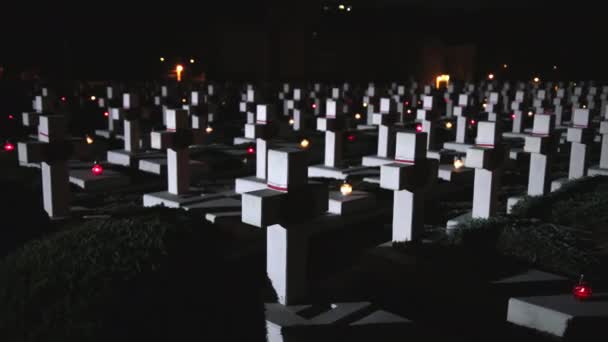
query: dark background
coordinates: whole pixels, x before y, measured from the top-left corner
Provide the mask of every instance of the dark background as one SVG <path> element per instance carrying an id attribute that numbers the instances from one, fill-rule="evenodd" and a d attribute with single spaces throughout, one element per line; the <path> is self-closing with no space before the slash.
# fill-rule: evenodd
<path id="1" fill-rule="evenodd" d="M 147 79 L 164 77 L 177 62 L 186 62 L 188 78 L 204 71 L 208 79 L 259 80 L 403 80 L 411 76 L 428 81 L 440 72 L 447 72 L 458 78 L 472 79 L 483 77 L 492 72 L 503 78 L 529 79 L 538 74 L 544 79 L 595 79 L 601 81 L 607 78 L 606 34 L 605 11 L 596 2 L 584 0 L 562 4 L 549 1 L 436 0 L 298 1 L 224 1 L 191 3 L 175 1 L 154 4 L 150 2 L 128 3 L 94 1 L 74 3 L 57 2 L 4 4 L 0 16 L 1 41 L 0 60 L 6 78 L 28 78 L 34 73 L 48 78 L 101 80 L 108 79 Z M 353 7 L 351 12 L 337 10 L 340 3 Z M 189 58 L 195 58 L 195 65 L 188 64 Z M 165 64 L 158 61 L 161 56 L 166 58 Z"/>

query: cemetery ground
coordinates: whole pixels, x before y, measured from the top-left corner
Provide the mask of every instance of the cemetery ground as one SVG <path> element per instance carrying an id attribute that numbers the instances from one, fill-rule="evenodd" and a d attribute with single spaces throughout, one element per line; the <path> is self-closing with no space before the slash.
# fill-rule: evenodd
<path id="1" fill-rule="evenodd" d="M 17 167 L 11 156 L 3 155 L 1 159 L 3 192 L 2 216 L 6 218 L 4 226 L 17 229 L 3 229 L 2 256 L 6 255 L 0 266 L 0 294 L 0 330 L 3 335 L 38 340 L 52 336 L 58 340 L 107 340 L 129 331 L 133 339 L 160 340 L 167 338 L 224 336 L 229 333 L 248 341 L 264 340 L 263 303 L 276 300 L 265 274 L 265 232 L 231 222 L 213 225 L 202 220 L 204 213 L 140 207 L 142 193 L 164 189 L 163 182 L 139 173 L 129 188 L 110 193 L 85 193 L 72 189 L 72 205 L 81 208 L 81 215 L 66 221 L 49 220 L 40 206 L 40 170 Z M 507 295 L 500 286 L 491 282 L 531 268 L 567 276 L 572 282 L 526 286 L 517 290 L 526 295 L 568 292 L 580 273 L 586 274 L 598 290 L 606 287 L 608 276 L 599 266 L 605 262 L 608 251 L 608 236 L 601 230 L 608 221 L 608 177 L 594 177 L 579 180 L 543 197 L 528 198 L 517 207 L 512 215 L 476 221 L 449 234 L 444 233 L 445 221 L 470 207 L 470 188 L 440 182 L 438 196 L 427 200 L 425 214 L 426 231 L 423 243 L 376 246 L 390 239 L 392 194 L 365 183 L 354 185 L 376 194 L 380 210 L 375 217 L 364 219 L 353 218 L 331 233 L 313 241 L 310 265 L 310 290 L 313 302 L 369 301 L 412 320 L 424 339 L 434 338 L 467 341 L 485 338 L 495 341 L 511 341 L 518 338 L 542 341 L 552 339 L 505 322 L 506 304 L 514 289 Z M 524 167 L 504 174 L 500 208 L 504 208 L 509 194 L 523 192 L 526 176 Z M 230 317 L 241 329 L 220 326 L 215 317 Z M 567 155 L 563 152 L 553 167 L 563 171 Z M 205 184 L 222 188 L 222 180 Z M 335 188 L 340 182 L 332 181 L 329 185 Z M 581 340 L 582 336 L 571 336 L 571 340 Z M 584 336 L 588 341 L 599 336 Z"/>

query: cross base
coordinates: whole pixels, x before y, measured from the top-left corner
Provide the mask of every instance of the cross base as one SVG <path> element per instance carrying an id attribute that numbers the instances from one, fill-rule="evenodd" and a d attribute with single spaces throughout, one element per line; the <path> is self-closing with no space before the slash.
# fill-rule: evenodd
<path id="1" fill-rule="evenodd" d="M 118 172 L 110 170 L 106 170 L 100 175 L 95 175 L 88 169 L 78 169 L 69 171 L 69 182 L 87 191 L 94 191 L 114 189 L 127 185 L 131 182 L 128 177 L 123 175 Z"/>

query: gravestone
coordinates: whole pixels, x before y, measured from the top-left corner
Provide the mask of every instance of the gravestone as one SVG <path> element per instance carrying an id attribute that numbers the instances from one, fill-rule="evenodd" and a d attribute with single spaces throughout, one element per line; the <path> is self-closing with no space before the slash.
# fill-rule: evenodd
<path id="1" fill-rule="evenodd" d="M 136 167 L 141 159 L 156 158 L 162 158 L 163 154 L 157 151 L 143 150 L 142 147 L 146 145 L 142 136 L 142 129 L 140 125 L 140 117 L 139 113 L 133 110 L 129 110 L 125 114 L 123 122 L 124 127 L 123 131 L 124 141 L 124 146 L 122 150 L 112 150 L 107 152 L 107 159 L 109 163 L 129 167 Z"/>
<path id="2" fill-rule="evenodd" d="M 266 188 L 267 176 L 269 165 L 267 159 L 267 155 L 270 143 L 271 133 L 266 124 L 260 125 L 261 129 L 257 135 L 255 148 L 256 160 L 256 172 L 255 176 L 239 178 L 235 179 L 235 192 L 241 194 Z"/>
<path id="3" fill-rule="evenodd" d="M 587 149 L 589 144 L 593 141 L 593 137 L 594 133 L 590 125 L 591 124 L 590 113 L 588 109 L 575 109 L 573 113 L 571 126 L 567 129 L 567 141 L 570 142 L 570 154 L 568 178 L 557 179 L 551 183 L 551 191 L 555 191 L 568 181 L 580 178 L 587 175 L 588 161 Z"/>
<path id="4" fill-rule="evenodd" d="M 346 179 L 349 175 L 369 169 L 368 167 L 345 167 L 343 162 L 344 126 L 344 121 L 342 115 L 339 115 L 336 110 L 336 102 L 328 98 L 326 108 L 326 116 L 321 118 L 317 118 L 317 130 L 321 131 L 325 133 L 324 159 L 324 164 L 319 165 L 308 166 L 308 177 L 315 177 L 341 179 Z"/>
<path id="5" fill-rule="evenodd" d="M 177 208 L 203 200 L 203 196 L 199 192 L 195 191 L 190 188 L 190 180 L 191 172 L 190 165 L 189 146 L 195 144 L 200 138 L 199 132 L 188 128 L 188 119 L 187 112 L 182 109 L 169 109 L 167 112 L 167 129 L 164 131 L 155 131 L 151 133 L 151 142 L 152 148 L 162 150 L 166 149 L 167 157 L 167 176 L 168 190 L 160 192 L 144 194 L 143 199 L 143 203 L 145 207 L 161 205 L 173 208 Z"/>
<path id="6" fill-rule="evenodd" d="M 554 132 L 555 122 L 554 115 L 538 114 L 534 117 L 533 129 L 531 134 L 525 138 L 524 152 L 530 153 L 530 163 L 528 179 L 527 195 L 532 196 L 538 196 L 547 194 L 550 190 L 550 178 L 551 162 L 557 149 L 558 137 Z M 507 206 L 507 213 L 511 212 L 512 207 L 522 199 L 522 197 L 513 197 L 508 199 Z"/>
<path id="7" fill-rule="evenodd" d="M 475 169 L 474 181 L 473 204 L 472 212 L 463 215 L 447 221 L 447 229 L 455 228 L 460 224 L 472 219 L 487 219 L 495 214 L 497 203 L 497 197 L 502 169 L 506 159 L 506 149 L 500 142 L 500 133 L 498 128 L 498 124 L 494 122 L 483 121 L 478 123 L 477 136 L 474 147 L 468 148 L 465 162 L 465 166 Z"/>
<path id="8" fill-rule="evenodd" d="M 604 119 L 600 122 L 599 131 L 600 136 L 601 134 L 601 148 L 599 165 L 594 166 L 589 168 L 588 173 L 589 176 L 602 175 L 608 175 L 608 111 L 603 116 Z"/>
<path id="9" fill-rule="evenodd" d="M 396 140 L 395 162 L 381 166 L 380 179 L 380 188 L 392 190 L 394 196 L 393 200 L 392 241 L 397 242 L 419 240 L 424 228 L 424 194 L 435 180 L 437 173 L 437 162 L 426 158 L 426 148 L 427 134 L 419 132 L 398 132 Z"/>
<path id="10" fill-rule="evenodd" d="M 71 150 L 71 144 L 64 139 L 66 128 L 65 117 L 57 115 L 41 115 L 39 118 L 39 124 L 38 131 L 39 141 L 43 143 L 41 151 L 36 156 L 32 158 L 31 162 L 40 162 L 41 168 L 43 199 L 43 205 L 44 209 L 51 218 L 61 218 L 69 215 L 69 187 L 68 160 Z"/>
<path id="11" fill-rule="evenodd" d="M 395 134 L 393 131 L 393 125 L 396 120 L 396 113 L 390 113 L 387 107 L 387 111 L 383 113 L 377 113 L 373 114 L 373 121 L 378 127 L 378 133 L 377 154 L 372 156 L 364 156 L 362 160 L 362 165 L 370 167 L 375 167 L 394 162 L 393 161 L 395 142 Z"/>

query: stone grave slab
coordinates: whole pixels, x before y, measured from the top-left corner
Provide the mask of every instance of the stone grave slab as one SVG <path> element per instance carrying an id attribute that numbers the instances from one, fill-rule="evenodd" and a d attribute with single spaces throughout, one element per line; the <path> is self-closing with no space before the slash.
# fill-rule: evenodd
<path id="1" fill-rule="evenodd" d="M 529 297 L 511 298 L 509 301 L 507 321 L 511 323 L 560 337 L 581 334 L 577 329 L 587 329 L 594 328 L 598 331 L 604 331 L 605 327 L 608 322 L 608 292 L 594 294 L 595 299 L 583 301 L 579 301 L 571 294 Z"/>
<path id="2" fill-rule="evenodd" d="M 363 191 L 354 191 L 348 195 L 343 195 L 338 191 L 329 192 L 328 212 L 333 214 L 344 215 L 355 213 L 361 210 L 367 210 L 375 206 L 376 203 L 374 195 Z"/>
<path id="3" fill-rule="evenodd" d="M 78 169 L 69 171 L 69 182 L 87 191 L 95 191 L 113 189 L 128 185 L 130 181 L 128 177 L 114 170 L 106 170 L 100 175 L 94 175 L 90 169 Z"/>

